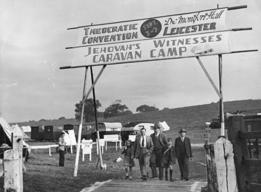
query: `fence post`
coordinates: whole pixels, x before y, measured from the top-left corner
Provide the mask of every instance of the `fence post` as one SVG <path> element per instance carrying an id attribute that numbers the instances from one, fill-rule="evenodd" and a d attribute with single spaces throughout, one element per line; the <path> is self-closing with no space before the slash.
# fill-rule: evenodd
<path id="1" fill-rule="evenodd" d="M 4 192 L 23 192 L 23 173 L 22 166 L 23 168 L 23 163 L 22 159 L 23 159 L 22 155 L 23 147 L 23 140 L 22 135 L 18 135 L 16 131 L 14 131 L 13 138 L 12 149 L 8 150 L 4 152 Z"/>
<path id="2" fill-rule="evenodd" d="M 205 192 L 217 192 L 218 187 L 217 186 L 217 182 L 216 167 L 214 157 L 214 148 L 213 144 L 205 144 L 206 159 L 207 171 L 207 182 L 208 182 L 206 187 L 205 187 L 200 191 Z"/>
<path id="3" fill-rule="evenodd" d="M 217 177 L 218 191 L 219 192 L 238 192 L 237 181 L 236 176 L 236 172 L 234 160 L 233 146 L 232 146 L 231 142 L 223 137 L 221 137 L 215 142 L 214 147 L 215 161 Z"/>

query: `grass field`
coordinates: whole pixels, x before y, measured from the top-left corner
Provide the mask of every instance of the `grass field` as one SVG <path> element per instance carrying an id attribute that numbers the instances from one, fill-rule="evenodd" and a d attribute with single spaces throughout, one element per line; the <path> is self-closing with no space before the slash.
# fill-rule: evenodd
<path id="1" fill-rule="evenodd" d="M 78 177 L 73 177 L 75 154 L 66 153 L 65 167 L 58 167 L 58 154 L 53 150 L 53 156 L 49 157 L 48 153 L 48 149 L 38 150 L 33 150 L 26 165 L 27 170 L 24 174 L 24 192 L 78 192 L 96 182 L 111 179 L 119 180 L 124 179 L 124 170 L 122 164 L 113 163 L 115 159 L 120 156 L 120 151 L 115 151 L 115 149 L 109 148 L 103 155 L 104 162 L 107 164 L 107 170 L 105 171 L 96 168 L 97 156 L 94 149 L 93 157 L 93 161 L 89 162 L 87 157 L 85 162 L 80 162 L 79 166 Z M 191 139 L 192 143 L 204 143 L 204 134 L 205 122 L 217 117 L 218 115 L 218 103 L 212 103 L 212 104 L 188 107 L 173 109 L 167 109 L 155 112 L 151 112 L 117 117 L 108 119 L 105 121 L 114 121 L 123 123 L 133 121 L 154 122 L 166 120 L 170 127 L 170 131 L 166 132 L 167 136 L 172 138 L 176 137 L 180 128 L 186 128 L 188 131 L 188 135 Z M 193 148 L 193 159 L 190 165 L 191 180 L 206 180 L 206 169 L 203 165 L 205 162 L 205 158 L 204 149 L 200 148 Z M 225 102 L 225 112 L 243 111 L 260 112 L 261 110 L 261 100 L 247 100 L 243 101 Z M 219 135 L 219 130 L 211 130 L 211 142 L 215 141 Z M 134 178 L 138 179 L 140 177 L 138 164 L 137 161 L 134 170 Z M 179 175 L 178 166 L 175 166 L 174 177 L 178 181 Z M 3 176 L 0 180 L 0 192 L 3 191 Z M 30 143 L 30 145 L 41 145 L 44 143 Z"/>
<path id="2" fill-rule="evenodd" d="M 78 192 L 82 189 L 89 186 L 97 181 L 104 181 L 110 179 L 124 179 L 124 171 L 123 167 L 121 163 L 115 163 L 114 160 L 120 156 L 120 150 L 116 151 L 115 148 L 108 148 L 108 152 L 106 150 L 103 156 L 104 161 L 107 165 L 107 171 L 101 170 L 96 168 L 97 157 L 96 153 L 93 153 L 93 159 L 90 163 L 87 157 L 84 163 L 80 160 L 78 175 L 78 177 L 73 177 L 75 154 L 71 154 L 67 153 L 66 156 L 65 167 L 58 167 L 58 154 L 53 151 L 53 155 L 49 158 L 47 150 L 37 151 L 32 151 L 30 158 L 26 164 L 27 170 L 24 174 L 24 192 Z M 193 159 L 190 166 L 191 179 L 200 180 L 205 180 L 206 176 L 206 172 L 205 167 L 200 164 L 205 162 L 204 150 L 200 148 L 194 148 L 193 151 Z M 139 172 L 139 167 L 137 161 L 133 175 L 136 179 L 140 177 Z M 177 181 L 179 179 L 179 175 L 178 166 L 175 166 L 174 177 Z M 0 183 L 3 186 L 3 178 L 1 178 Z M 1 191 L 3 191 L 3 187 L 1 186 Z"/>

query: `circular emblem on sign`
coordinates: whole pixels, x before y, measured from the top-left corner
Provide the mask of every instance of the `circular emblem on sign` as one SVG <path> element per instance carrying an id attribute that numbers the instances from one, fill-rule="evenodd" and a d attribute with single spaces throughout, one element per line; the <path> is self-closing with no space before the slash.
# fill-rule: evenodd
<path id="1" fill-rule="evenodd" d="M 160 32 L 162 28 L 162 26 L 160 22 L 161 21 L 159 21 L 155 19 L 152 18 L 147 20 L 141 25 L 141 29 L 140 29 L 143 36 L 148 38 L 152 38 L 158 35 Z"/>

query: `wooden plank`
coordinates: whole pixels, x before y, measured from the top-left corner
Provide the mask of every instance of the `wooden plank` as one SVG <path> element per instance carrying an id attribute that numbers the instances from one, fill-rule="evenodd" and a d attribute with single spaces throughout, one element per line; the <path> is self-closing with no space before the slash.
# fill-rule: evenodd
<path id="1" fill-rule="evenodd" d="M 209 191 L 213 191 L 218 188 L 217 181 L 216 166 L 214 156 L 214 145 L 212 144 L 208 145 L 205 145 L 206 155 L 207 174 L 207 180 L 208 182 L 207 187 Z"/>
<path id="2" fill-rule="evenodd" d="M 232 145 L 230 141 L 222 137 L 218 139 L 214 145 L 215 159 L 215 160 L 217 175 L 218 191 L 221 192 L 236 192 L 238 191 L 236 179 L 236 172 L 234 162 L 234 158 L 233 149 Z"/>
<path id="3" fill-rule="evenodd" d="M 245 165 L 247 166 L 256 167 L 260 169 L 261 169 L 261 159 L 247 159 L 249 160 L 244 160 Z"/>
<path id="4" fill-rule="evenodd" d="M 177 181 L 173 182 L 165 181 L 153 180 L 149 180 L 145 182 L 140 180 L 113 180 L 113 181 L 105 183 L 105 184 L 93 190 L 90 190 L 94 188 L 87 188 L 82 190 L 81 192 L 87 192 L 91 191 L 96 192 L 112 192 L 110 191 L 117 192 L 138 192 L 136 191 L 143 192 L 195 192 L 199 192 L 201 191 L 201 187 L 206 186 L 206 182 L 196 181 Z"/>
<path id="5" fill-rule="evenodd" d="M 216 189 L 220 192 L 227 192 L 227 182 L 226 177 L 227 179 L 226 172 L 226 163 L 224 157 L 224 153 L 223 142 L 224 138 L 221 138 L 217 140 L 214 145 L 215 161 L 216 167 L 217 179 L 218 189 Z"/>
<path id="6" fill-rule="evenodd" d="M 252 132 L 245 132 L 239 131 L 239 137 L 243 139 L 250 139 L 261 138 L 261 132 L 256 132 L 258 131 Z"/>
<path id="7" fill-rule="evenodd" d="M 4 191 L 7 192 L 23 192 L 23 173 L 22 166 L 23 168 L 22 155 L 23 143 L 22 136 L 18 135 L 17 134 L 16 136 L 17 132 L 13 132 L 13 140 L 12 144 L 13 148 L 4 152 Z"/>
<path id="8" fill-rule="evenodd" d="M 255 159 L 251 159 L 253 160 L 244 160 L 244 165 L 246 169 L 246 179 L 247 183 L 256 183 L 256 184 L 261 186 L 261 160 Z"/>
<path id="9" fill-rule="evenodd" d="M 46 149 L 58 147 L 58 145 L 56 144 L 52 144 L 54 145 L 44 145 L 34 146 L 30 146 L 31 149 Z"/>
<path id="10" fill-rule="evenodd" d="M 254 192 L 260 192 L 261 190 L 261 184 L 259 183 L 250 183 L 249 187 L 249 191 Z"/>
<path id="11" fill-rule="evenodd" d="M 246 167 L 243 162 L 243 159 L 245 159 L 250 156 L 249 155 L 248 149 L 245 140 L 239 137 L 239 131 L 246 132 L 244 116 L 240 115 L 235 115 L 237 116 L 232 116 L 227 120 L 228 134 L 228 139 L 232 142 L 234 150 L 233 149 L 235 156 L 234 154 L 235 163 L 237 174 L 237 179 L 239 191 L 240 191 L 244 192 L 246 187 Z"/>
<path id="12" fill-rule="evenodd" d="M 231 192 L 237 192 L 238 190 L 237 184 L 236 171 L 234 160 L 233 146 L 230 141 L 226 139 L 224 145 L 224 151 L 226 163 L 227 174 L 228 186 L 228 191 Z"/>

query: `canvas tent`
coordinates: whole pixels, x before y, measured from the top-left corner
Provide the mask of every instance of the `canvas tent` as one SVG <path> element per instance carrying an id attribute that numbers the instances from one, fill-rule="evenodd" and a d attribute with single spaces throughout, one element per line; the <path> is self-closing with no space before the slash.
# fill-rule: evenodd
<path id="1" fill-rule="evenodd" d="M 30 133 L 31 131 L 31 127 L 29 126 L 21 126 L 21 127 L 25 134 L 26 133 Z"/>
<path id="2" fill-rule="evenodd" d="M 4 118 L 0 117 L 0 146 L 4 143 L 9 144 L 7 145 L 11 146 L 11 138 L 12 132 L 16 132 L 18 134 L 16 135 L 20 135 L 23 136 L 24 134 L 22 130 L 19 126 L 15 126 L 11 127 L 5 120 Z"/>
<path id="3" fill-rule="evenodd" d="M 135 131 L 139 131 L 143 128 L 147 129 L 146 130 L 146 135 L 149 136 L 153 133 L 154 133 L 154 124 L 152 123 L 140 123 L 136 125 L 135 125 L 133 129 Z"/>
<path id="4" fill-rule="evenodd" d="M 99 122 L 98 125 L 98 129 L 100 133 L 100 138 L 103 138 L 104 135 L 111 134 L 120 134 L 122 130 L 122 124 L 119 122 Z M 82 134 L 82 138 L 96 140 L 97 136 L 95 123 L 92 122 L 92 123 L 85 124 L 84 127 Z M 78 133 L 78 127 L 76 127 L 75 132 Z"/>
<path id="5" fill-rule="evenodd" d="M 10 147 L 11 145 L 11 128 L 7 122 L 1 117 L 0 118 L 0 145 L 1 147 L 3 143 L 4 145 L 4 143 L 9 145 Z"/>
<path id="6" fill-rule="evenodd" d="M 139 123 L 137 124 L 133 127 L 134 132 L 135 131 L 139 131 L 141 128 L 145 128 L 146 130 L 146 135 L 152 135 L 150 134 L 154 133 L 154 123 Z M 171 130 L 170 129 L 170 128 L 166 122 L 167 121 L 161 121 L 163 122 L 158 122 L 159 127 L 160 127 L 163 132 Z"/>
<path id="7" fill-rule="evenodd" d="M 22 136 L 23 134 L 23 139 L 25 140 L 29 140 L 30 138 L 25 132 L 23 126 L 21 127 L 18 125 L 16 124 L 11 126 L 13 130 L 19 130 L 19 133 L 21 131 Z M 31 127 L 30 128 L 31 130 Z"/>
<path id="8" fill-rule="evenodd" d="M 154 123 L 139 123 L 133 127 L 133 130 L 139 133 L 139 132 L 141 128 L 145 128 L 146 130 L 146 135 L 149 136 L 153 133 L 154 133 Z M 162 121 L 164 122 L 158 122 L 159 127 L 160 127 L 163 132 L 171 130 L 170 129 L 170 128 L 166 122 L 167 121 Z M 129 136 L 130 141 L 131 140 L 135 139 L 135 136 L 131 136 L 133 135 Z"/>
<path id="9" fill-rule="evenodd" d="M 112 132 L 120 132 L 122 128 L 122 124 L 119 122 L 101 122 L 103 123 L 98 123 L 98 127 L 99 131 Z"/>

